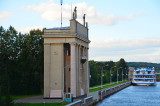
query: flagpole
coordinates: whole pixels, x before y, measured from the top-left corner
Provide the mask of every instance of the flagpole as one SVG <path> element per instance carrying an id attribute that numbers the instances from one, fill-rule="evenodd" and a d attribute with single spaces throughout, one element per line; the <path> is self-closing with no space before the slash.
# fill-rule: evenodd
<path id="1" fill-rule="evenodd" d="M 62 26 L 62 2 L 64 1 L 61 0 L 61 28 Z"/>
<path id="2" fill-rule="evenodd" d="M 72 2 L 71 4 L 71 20 L 72 18 Z"/>

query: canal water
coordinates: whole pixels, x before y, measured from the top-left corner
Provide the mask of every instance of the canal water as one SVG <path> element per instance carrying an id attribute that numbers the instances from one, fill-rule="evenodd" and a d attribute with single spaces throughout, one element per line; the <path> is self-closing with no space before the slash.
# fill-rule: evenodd
<path id="1" fill-rule="evenodd" d="M 158 81 L 156 86 L 130 86 L 112 95 L 107 98 L 106 98 L 101 102 L 98 103 L 97 106 L 160 106 L 160 81 L 159 83 Z"/>

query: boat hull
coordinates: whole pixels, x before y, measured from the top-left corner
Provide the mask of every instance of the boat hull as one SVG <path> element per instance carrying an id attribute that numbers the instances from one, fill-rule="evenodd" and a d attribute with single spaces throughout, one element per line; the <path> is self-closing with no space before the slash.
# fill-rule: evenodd
<path id="1" fill-rule="evenodd" d="M 157 85 L 156 82 L 149 83 L 145 82 L 147 83 L 143 82 L 142 83 L 136 82 L 132 82 L 132 85 L 139 86 L 156 86 Z"/>

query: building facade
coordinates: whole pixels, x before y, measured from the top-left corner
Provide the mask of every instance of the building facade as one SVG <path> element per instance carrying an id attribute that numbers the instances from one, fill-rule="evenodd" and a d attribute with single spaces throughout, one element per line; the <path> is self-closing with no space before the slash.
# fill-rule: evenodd
<path id="1" fill-rule="evenodd" d="M 78 97 L 82 95 L 86 95 L 89 91 L 89 75 L 88 54 L 89 44 L 90 42 L 88 36 L 88 27 L 79 23 L 76 19 L 72 19 L 71 21 L 70 19 L 70 26 L 68 27 L 64 27 L 48 29 L 46 29 L 45 28 L 43 37 L 44 39 L 44 98 L 62 98 L 64 95 L 64 93 L 72 93 L 74 97 Z"/>
<path id="2" fill-rule="evenodd" d="M 131 80 L 133 79 L 133 75 L 135 68 L 133 67 L 129 67 L 128 79 Z"/>

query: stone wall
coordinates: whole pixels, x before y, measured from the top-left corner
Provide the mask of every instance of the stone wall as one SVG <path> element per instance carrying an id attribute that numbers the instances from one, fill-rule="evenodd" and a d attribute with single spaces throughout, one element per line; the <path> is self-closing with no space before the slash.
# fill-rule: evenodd
<path id="1" fill-rule="evenodd" d="M 88 29 L 81 24 L 77 22 L 76 29 L 77 27 L 77 36 L 79 36 L 83 38 L 88 39 Z"/>
<path id="2" fill-rule="evenodd" d="M 77 101 L 74 102 L 67 105 L 65 106 L 92 106 L 93 104 L 93 106 L 97 104 L 98 102 L 111 95 L 127 87 L 131 85 L 131 81 L 125 83 L 123 83 L 119 85 L 113 86 L 114 87 L 104 89 L 100 91 L 92 92 L 91 92 L 86 96 L 89 96 L 81 100 Z"/>

